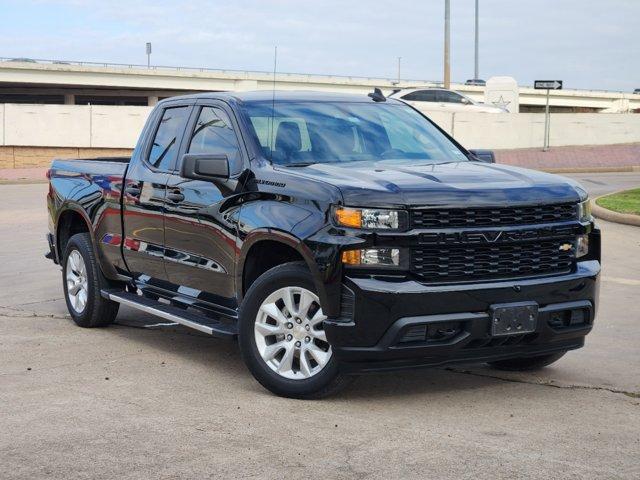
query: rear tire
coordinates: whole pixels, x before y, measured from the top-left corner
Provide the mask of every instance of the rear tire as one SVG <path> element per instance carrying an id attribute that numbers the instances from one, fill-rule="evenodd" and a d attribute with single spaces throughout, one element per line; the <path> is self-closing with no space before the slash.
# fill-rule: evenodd
<path id="1" fill-rule="evenodd" d="M 564 356 L 567 352 L 562 352 L 558 353 L 550 354 L 533 357 L 526 357 L 503 360 L 492 362 L 488 362 L 489 365 L 495 369 L 507 371 L 526 371 L 537 370 L 547 366 L 555 362 Z"/>
<path id="2" fill-rule="evenodd" d="M 103 285 L 108 283 L 102 274 L 94 254 L 90 236 L 87 232 L 73 235 L 69 240 L 64 253 L 63 270 L 63 286 L 65 299 L 69 313 L 76 324 L 81 327 L 86 328 L 103 327 L 112 323 L 117 316 L 119 304 L 102 297 L 100 292 Z"/>
<path id="3" fill-rule="evenodd" d="M 351 383 L 352 377 L 339 372 L 338 363 L 324 334 L 322 323 L 323 315 L 311 275 L 305 264 L 301 262 L 293 262 L 274 267 L 262 275 L 251 285 L 241 305 L 239 328 L 239 345 L 244 362 L 257 381 L 268 390 L 280 396 L 299 399 L 319 399 L 336 393 Z"/>

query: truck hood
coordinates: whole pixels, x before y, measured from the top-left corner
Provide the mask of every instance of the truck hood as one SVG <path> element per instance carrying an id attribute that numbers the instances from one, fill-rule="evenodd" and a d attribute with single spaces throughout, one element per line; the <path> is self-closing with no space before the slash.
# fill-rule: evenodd
<path id="1" fill-rule="evenodd" d="M 396 207 L 413 206 L 497 206 L 577 202 L 587 197 L 586 192 L 573 180 L 556 175 L 515 167 L 470 161 L 426 165 L 412 164 L 393 165 L 389 162 L 360 162 L 342 165 L 338 164 L 316 164 L 304 167 L 284 168 L 287 172 L 328 183 L 338 188 L 342 194 L 345 205 L 356 206 Z"/>

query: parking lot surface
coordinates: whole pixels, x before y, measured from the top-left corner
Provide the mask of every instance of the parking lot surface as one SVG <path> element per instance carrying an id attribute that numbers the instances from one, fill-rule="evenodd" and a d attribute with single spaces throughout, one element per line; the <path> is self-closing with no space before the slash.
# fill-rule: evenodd
<path id="1" fill-rule="evenodd" d="M 45 184 L 32 185 L 0 185 L 0 478 L 61 478 L 483 478 L 640 478 L 640 228 L 603 222 L 603 265 L 601 301 L 594 331 L 587 337 L 586 348 L 570 353 L 553 366 L 535 373 L 504 373 L 481 366 L 459 366 L 361 377 L 341 395 L 321 401 L 300 401 L 277 398 L 260 387 L 243 365 L 236 345 L 176 326 L 154 326 L 159 320 L 122 307 L 117 324 L 105 329 L 81 330 L 70 320 L 63 302 L 60 269 L 44 258 L 46 225 Z M 629 184 L 629 174 L 574 175 L 595 195 Z"/>

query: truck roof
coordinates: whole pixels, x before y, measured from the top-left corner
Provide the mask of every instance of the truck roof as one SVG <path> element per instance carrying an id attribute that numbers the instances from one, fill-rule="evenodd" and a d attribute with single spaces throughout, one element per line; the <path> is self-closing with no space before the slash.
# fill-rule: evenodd
<path id="1" fill-rule="evenodd" d="M 275 90 L 275 99 L 279 102 L 351 102 L 368 103 L 375 101 L 365 94 L 352 94 L 312 91 L 295 91 Z M 179 99 L 211 99 L 234 100 L 240 103 L 247 102 L 264 102 L 273 100 L 274 91 L 270 90 L 257 90 L 255 91 L 231 92 L 208 92 L 169 98 L 162 101 L 163 102 Z M 397 100 L 389 99 L 395 103 Z"/>

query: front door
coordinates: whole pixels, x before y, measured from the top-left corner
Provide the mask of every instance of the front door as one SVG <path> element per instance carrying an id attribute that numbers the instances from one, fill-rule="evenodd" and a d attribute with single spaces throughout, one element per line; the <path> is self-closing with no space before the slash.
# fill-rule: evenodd
<path id="1" fill-rule="evenodd" d="M 184 179 L 179 175 L 179 169 L 168 178 L 165 223 L 165 266 L 169 280 L 181 295 L 206 302 L 221 313 L 232 313 L 236 306 L 234 277 L 235 273 L 237 228 L 236 221 L 239 205 L 235 205 L 232 197 L 240 193 L 241 187 L 240 175 L 246 164 L 246 156 L 242 150 L 230 112 L 225 110 L 222 103 L 195 106 L 188 129 L 191 134 L 186 137 L 182 151 L 187 154 L 204 155 L 223 155 L 228 158 L 230 179 L 208 181 Z"/>
<path id="2" fill-rule="evenodd" d="M 126 180 L 123 190 L 123 213 L 124 235 L 122 242 L 125 262 L 134 279 L 149 283 L 155 280 L 166 281 L 167 276 L 164 266 L 164 219 L 163 210 L 165 201 L 166 185 L 170 172 L 175 166 L 182 137 L 192 106 L 176 106 L 166 108 L 155 115 L 151 122 L 156 122 L 152 129 L 152 139 L 147 143 L 137 147 L 126 175 Z"/>

